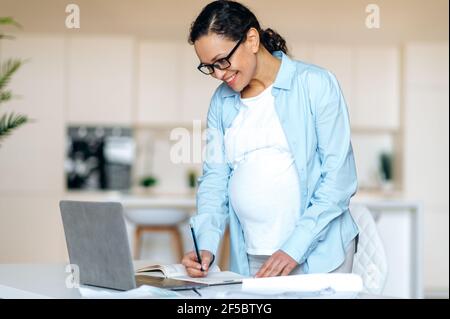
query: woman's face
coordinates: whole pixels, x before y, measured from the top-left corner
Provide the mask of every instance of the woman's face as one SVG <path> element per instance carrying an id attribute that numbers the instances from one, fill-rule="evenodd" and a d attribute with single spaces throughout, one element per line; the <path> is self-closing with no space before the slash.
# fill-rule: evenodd
<path id="1" fill-rule="evenodd" d="M 255 28 L 248 31 L 246 40 L 241 43 L 229 60 L 231 64 L 226 70 L 220 70 L 214 67 L 214 73 L 210 74 L 217 79 L 223 81 L 236 92 L 242 91 L 249 83 L 254 76 L 256 69 L 256 55 L 259 45 L 259 37 Z M 201 63 L 210 64 L 214 63 L 219 59 L 227 57 L 237 43 L 237 41 L 233 41 L 220 35 L 214 33 L 210 33 L 201 37 L 193 44 L 197 55 Z"/>

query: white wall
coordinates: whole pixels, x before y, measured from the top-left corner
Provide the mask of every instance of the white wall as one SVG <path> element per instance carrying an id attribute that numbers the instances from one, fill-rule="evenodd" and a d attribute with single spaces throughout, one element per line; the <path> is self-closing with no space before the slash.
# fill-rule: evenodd
<path id="1" fill-rule="evenodd" d="M 65 42 L 62 36 L 24 36 L 18 41 L 2 42 L 1 58 L 14 57 L 28 60 L 13 77 L 11 87 L 16 98 L 2 106 L 1 111 L 21 113 L 28 115 L 33 122 L 23 126 L 2 142 L 0 151 L 0 262 L 60 261 L 66 251 L 58 207 L 58 201 L 62 194 L 64 177 L 63 173 L 64 147 L 64 52 Z"/>

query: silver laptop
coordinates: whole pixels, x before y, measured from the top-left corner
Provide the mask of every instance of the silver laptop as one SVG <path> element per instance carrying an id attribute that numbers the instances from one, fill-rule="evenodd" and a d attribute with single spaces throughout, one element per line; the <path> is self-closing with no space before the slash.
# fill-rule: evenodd
<path id="1" fill-rule="evenodd" d="M 120 290 L 128 290 L 144 284 L 175 290 L 184 290 L 204 287 L 204 284 L 143 275 L 135 275 L 123 213 L 123 208 L 120 203 L 112 202 L 97 202 L 67 201 L 60 201 L 60 208 L 69 256 L 70 263 L 78 266 L 80 279 L 80 284 Z"/>

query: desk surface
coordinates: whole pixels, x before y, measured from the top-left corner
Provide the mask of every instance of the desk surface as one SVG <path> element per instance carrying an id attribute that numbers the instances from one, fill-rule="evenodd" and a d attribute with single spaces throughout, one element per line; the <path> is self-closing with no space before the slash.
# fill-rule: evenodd
<path id="1" fill-rule="evenodd" d="M 23 299 L 47 299 L 51 298 L 74 299 L 82 298 L 77 288 L 68 288 L 66 285 L 69 275 L 64 264 L 0 264 L 0 298 Z M 218 286 L 203 288 L 200 291 L 202 298 L 222 298 L 221 293 L 228 291 L 235 291 L 237 292 L 241 290 L 241 285 L 235 283 L 234 285 Z M 187 298 L 201 298 L 193 291 L 180 291 Z M 377 299 L 386 297 L 364 294 L 359 294 L 357 298 L 369 298 Z"/>

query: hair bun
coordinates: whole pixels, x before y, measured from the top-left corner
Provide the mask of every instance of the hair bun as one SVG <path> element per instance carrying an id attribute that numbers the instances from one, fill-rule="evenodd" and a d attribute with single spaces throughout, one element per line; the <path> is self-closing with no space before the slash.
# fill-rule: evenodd
<path id="1" fill-rule="evenodd" d="M 263 30 L 261 34 L 260 33 L 261 40 L 265 48 L 271 53 L 275 51 L 282 51 L 285 53 L 287 53 L 286 41 L 275 31 L 270 28 L 266 28 L 268 29 Z"/>

